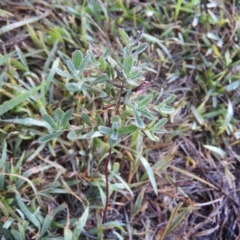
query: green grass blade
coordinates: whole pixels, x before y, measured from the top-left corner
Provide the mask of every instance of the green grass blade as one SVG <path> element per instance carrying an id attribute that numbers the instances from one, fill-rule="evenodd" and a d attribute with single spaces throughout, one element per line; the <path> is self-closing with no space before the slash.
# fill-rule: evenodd
<path id="1" fill-rule="evenodd" d="M 1 28 L 0 29 L 0 35 L 2 35 L 2 34 L 10 31 L 16 28 L 18 28 L 25 25 L 35 22 L 36 22 L 44 18 L 50 14 L 51 13 L 47 12 L 41 15 L 36 17 L 32 17 L 21 21 L 17 21 L 11 24 L 9 24 Z"/>
<path id="2" fill-rule="evenodd" d="M 0 161 L 0 168 L 2 173 L 6 172 L 5 171 L 5 165 L 7 158 L 7 145 L 5 140 L 3 140 L 2 145 L 2 155 Z M 5 175 L 0 175 L 0 190 L 3 190 L 4 186 L 4 183 Z"/>
<path id="3" fill-rule="evenodd" d="M 145 158 L 142 156 L 140 156 L 140 160 L 143 165 L 145 168 L 147 172 L 147 174 L 152 185 L 154 191 L 157 196 L 158 194 L 158 192 L 157 185 L 153 170 L 152 169 L 149 163 L 146 158 Z"/>
<path id="4" fill-rule="evenodd" d="M 25 100 L 35 93 L 43 87 L 43 85 L 39 85 L 41 86 L 38 86 L 29 91 L 22 93 L 15 97 L 10 100 L 6 101 L 1 105 L 0 106 L 0 116 L 4 114 L 6 112 L 10 110 L 20 104 Z"/>
<path id="5" fill-rule="evenodd" d="M 20 194 L 18 191 L 15 191 L 15 195 L 16 199 L 17 202 L 19 207 L 24 214 L 29 220 L 33 225 L 39 228 L 40 228 L 40 224 L 38 219 L 36 218 L 34 214 L 30 212 L 24 203 Z"/>
<path id="6" fill-rule="evenodd" d="M 78 240 L 81 233 L 87 221 L 89 213 L 89 206 L 87 206 L 83 214 L 76 223 L 76 226 L 73 232 L 72 240 Z"/>

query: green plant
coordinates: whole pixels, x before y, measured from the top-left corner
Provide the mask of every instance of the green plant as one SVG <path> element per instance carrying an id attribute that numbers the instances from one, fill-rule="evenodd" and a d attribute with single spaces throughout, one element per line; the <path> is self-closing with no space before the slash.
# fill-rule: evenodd
<path id="1" fill-rule="evenodd" d="M 96 60 L 92 52 L 87 50 L 85 57 L 79 49 L 74 52 L 71 59 L 66 60 L 66 64 L 68 71 L 57 69 L 57 73 L 66 78 L 66 87 L 68 91 L 73 93 L 81 91 L 84 96 L 91 95 L 95 101 L 101 100 L 102 105 L 98 107 L 105 111 L 109 110 L 108 118 L 104 120 L 100 117 L 100 121 L 91 121 L 89 115 L 82 113 L 83 122 L 87 124 L 91 129 L 86 133 L 84 126 L 80 132 L 70 128 L 68 135 L 69 140 L 85 139 L 89 139 L 97 137 L 107 136 L 109 144 L 108 154 L 105 167 L 107 204 L 106 202 L 105 215 L 107 209 L 109 192 L 108 179 L 108 165 L 112 154 L 112 150 L 121 140 L 123 135 L 131 136 L 135 132 L 146 135 L 153 141 L 157 141 L 160 139 L 155 134 L 164 133 L 163 127 L 167 120 L 166 115 L 173 113 L 174 109 L 168 105 L 176 99 L 173 94 L 159 104 L 157 100 L 159 96 L 155 90 L 147 94 L 143 94 L 148 89 L 149 83 L 144 81 L 144 74 L 146 65 L 139 63 L 138 56 L 147 48 L 147 44 L 140 41 L 144 31 L 140 32 L 136 39 L 130 38 L 122 28 L 119 32 L 122 40 L 117 39 L 117 43 L 120 56 L 113 55 L 110 48 Z M 52 131 L 46 136 L 41 138 L 40 141 L 50 140 L 60 135 L 60 133 L 66 130 L 66 126 L 70 127 L 67 121 L 71 119 L 72 112 L 67 112 L 59 117 L 59 114 L 55 114 L 57 123 L 48 115 L 44 115 L 43 119 L 52 127 Z M 86 77 L 85 72 L 90 71 L 96 76 Z M 154 187 L 156 195 L 157 194 L 156 187 Z"/>

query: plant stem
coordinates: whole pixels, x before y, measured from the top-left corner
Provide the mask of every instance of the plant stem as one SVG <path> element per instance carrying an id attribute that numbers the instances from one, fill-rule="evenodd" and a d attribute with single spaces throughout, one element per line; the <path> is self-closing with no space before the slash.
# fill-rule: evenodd
<path id="1" fill-rule="evenodd" d="M 112 147 L 109 148 L 109 149 L 107 158 L 105 164 L 105 171 L 106 187 L 106 201 L 103 216 L 103 224 L 106 220 L 106 215 L 108 207 L 109 199 L 109 187 L 108 170 L 108 165 L 110 161 L 112 153 Z M 120 90 L 119 97 L 116 109 L 116 115 L 119 115 L 119 111 L 121 102 L 121 98 L 123 91 L 124 86 L 124 82 L 122 82 Z M 110 120 L 109 118 L 108 127 L 110 126 Z"/>
<path id="2" fill-rule="evenodd" d="M 103 224 L 106 220 L 106 215 L 108 207 L 109 199 L 109 186 L 108 171 L 108 165 L 110 161 L 112 152 L 112 148 L 110 147 L 109 149 L 107 158 L 105 164 L 105 170 L 106 186 L 106 200 L 103 216 Z"/>

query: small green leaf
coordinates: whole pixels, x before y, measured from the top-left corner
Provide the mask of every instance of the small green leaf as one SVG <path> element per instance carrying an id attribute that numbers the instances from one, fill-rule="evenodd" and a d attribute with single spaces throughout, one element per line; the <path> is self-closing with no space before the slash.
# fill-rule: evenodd
<path id="1" fill-rule="evenodd" d="M 134 125 L 129 125 L 121 127 L 120 127 L 118 131 L 119 134 L 130 134 L 134 132 L 135 130 L 136 132 L 137 127 Z"/>
<path id="2" fill-rule="evenodd" d="M 26 68 L 29 70 L 27 62 L 25 57 L 23 53 L 20 48 L 16 45 L 15 44 L 15 48 L 19 58 L 21 62 L 24 66 Z"/>
<path id="3" fill-rule="evenodd" d="M 118 138 L 118 131 L 113 130 L 111 136 L 110 136 L 112 140 L 117 140 Z"/>
<path id="4" fill-rule="evenodd" d="M 203 125 L 204 121 L 204 119 L 201 114 L 199 110 L 197 109 L 192 105 L 190 108 L 195 117 L 199 123 L 199 124 Z"/>
<path id="5" fill-rule="evenodd" d="M 138 128 L 144 128 L 145 127 L 144 123 L 140 117 L 137 111 L 138 110 L 134 110 L 134 117 L 136 125 Z"/>
<path id="6" fill-rule="evenodd" d="M 225 158 L 226 156 L 226 152 L 222 150 L 222 149 L 215 146 L 207 145 L 202 145 L 207 149 L 211 151 L 211 152 L 216 154 L 220 156 L 221 158 Z"/>
<path id="7" fill-rule="evenodd" d="M 175 100 L 176 96 L 175 95 L 171 95 L 166 99 L 165 100 L 166 104 L 170 104 L 171 103 Z"/>
<path id="8" fill-rule="evenodd" d="M 128 35 L 121 27 L 119 30 L 119 32 L 123 41 L 125 45 L 128 45 L 130 42 Z"/>
<path id="9" fill-rule="evenodd" d="M 92 126 L 92 123 L 88 115 L 84 113 L 81 115 L 81 116 L 84 122 L 85 123 L 89 126 Z"/>
<path id="10" fill-rule="evenodd" d="M 87 66 L 90 60 L 90 55 L 88 52 L 82 61 L 81 65 L 78 70 L 79 70 L 78 75 L 78 76 L 82 76 L 81 75 Z"/>
<path id="11" fill-rule="evenodd" d="M 138 102 L 139 109 L 140 108 L 144 108 L 152 101 L 153 95 L 151 94 L 147 94 L 147 95 L 143 97 L 144 98 L 139 101 Z"/>
<path id="12" fill-rule="evenodd" d="M 98 129 L 101 133 L 108 135 L 110 135 L 112 132 L 113 131 L 112 128 L 107 127 L 103 126 L 99 126 Z"/>
<path id="13" fill-rule="evenodd" d="M 76 50 L 72 55 L 72 61 L 74 65 L 75 69 L 79 70 L 77 69 L 79 69 L 83 59 L 83 55 L 81 51 L 80 50 Z"/>
<path id="14" fill-rule="evenodd" d="M 161 119 L 155 124 L 154 129 L 155 130 L 157 130 L 162 127 L 167 123 L 168 119 L 167 118 L 163 118 Z"/>
<path id="15" fill-rule="evenodd" d="M 105 81 L 109 78 L 108 77 L 106 73 L 104 73 L 100 75 L 91 83 L 96 84 L 107 82 Z"/>
<path id="16" fill-rule="evenodd" d="M 112 51 L 111 48 L 110 48 L 106 49 L 106 50 L 102 56 L 103 59 L 107 59 L 108 57 L 108 55 L 109 57 Z"/>
<path id="17" fill-rule="evenodd" d="M 141 78 L 143 75 L 143 73 L 138 69 L 133 71 L 129 74 L 129 78 L 132 80 L 135 80 Z"/>
<path id="18" fill-rule="evenodd" d="M 16 199 L 17 202 L 19 207 L 23 213 L 29 220 L 33 225 L 40 229 L 40 225 L 39 221 L 35 216 L 34 214 L 30 212 L 24 203 L 21 196 L 18 191 L 15 191 L 15 195 Z"/>
<path id="19" fill-rule="evenodd" d="M 56 71 L 59 75 L 67 78 L 73 78 L 74 76 L 68 73 L 61 70 L 62 69 L 57 68 Z"/>
<path id="20" fill-rule="evenodd" d="M 75 131 L 73 130 L 69 131 L 69 133 L 67 134 L 67 138 L 70 140 L 76 140 L 78 137 Z"/>
<path id="21" fill-rule="evenodd" d="M 53 214 L 47 214 L 45 218 L 44 219 L 43 224 L 42 224 L 39 238 L 42 239 L 40 238 L 44 236 L 44 235 L 49 229 L 53 220 L 54 216 Z"/>
<path id="22" fill-rule="evenodd" d="M 66 85 L 66 89 L 70 92 L 77 92 L 81 90 L 82 88 L 82 82 L 77 82 L 79 83 L 67 83 Z"/>
<path id="23" fill-rule="evenodd" d="M 117 140 L 115 140 L 111 138 L 110 137 L 109 143 L 111 147 L 113 147 L 117 144 Z"/>
<path id="24" fill-rule="evenodd" d="M 6 167 L 5 166 L 7 158 L 7 144 L 5 140 L 3 140 L 1 144 L 2 150 L 2 154 L 0 160 L 0 167 L 2 175 L 0 175 L 0 190 L 2 191 L 5 187 L 5 179 L 4 181 L 5 177 L 4 173 L 6 169 Z"/>
<path id="25" fill-rule="evenodd" d="M 122 45 L 118 38 L 117 37 L 116 42 L 118 47 L 122 54 L 124 51 L 123 46 Z"/>
<path id="26" fill-rule="evenodd" d="M 121 120 L 119 116 L 117 115 L 113 115 L 111 118 L 111 123 L 115 123 L 114 122 L 116 123 L 120 123 Z"/>
<path id="27" fill-rule="evenodd" d="M 100 65 L 99 66 L 100 71 L 103 72 L 106 70 L 107 65 L 105 59 L 102 57 L 100 57 L 99 60 Z"/>
<path id="28" fill-rule="evenodd" d="M 54 129 L 58 128 L 57 127 L 57 126 L 53 119 L 50 115 L 46 114 L 42 114 L 44 115 L 42 116 L 45 121 Z"/>
<path id="29" fill-rule="evenodd" d="M 132 69 L 133 65 L 133 58 L 132 56 L 128 56 L 128 58 L 127 56 L 124 62 L 123 68 L 124 72 L 128 78 L 129 76 L 129 75 Z"/>
<path id="30" fill-rule="evenodd" d="M 71 109 L 70 109 L 66 111 L 63 116 L 61 120 L 61 125 L 60 123 L 61 127 L 66 128 L 67 126 L 68 123 L 69 125 L 69 120 L 71 119 L 73 114 L 73 110 Z"/>
<path id="31" fill-rule="evenodd" d="M 58 131 L 60 132 L 56 132 L 52 133 L 40 138 L 39 141 L 39 143 L 44 143 L 49 141 L 58 137 L 62 134 L 62 131 Z"/>
<path id="32" fill-rule="evenodd" d="M 66 63 L 66 64 L 68 68 L 68 69 L 73 76 L 77 75 L 76 74 L 76 70 L 72 61 L 71 60 L 67 60 Z"/>
<path id="33" fill-rule="evenodd" d="M 153 132 L 148 130 L 144 130 L 144 132 L 148 137 L 150 140 L 155 141 L 159 141 L 159 138 L 153 134 Z"/>
<path id="34" fill-rule="evenodd" d="M 154 191 L 157 196 L 158 196 L 158 192 L 156 180 L 154 176 L 154 173 L 149 163 L 146 158 L 145 158 L 142 156 L 140 156 L 140 160 L 143 165 L 145 168 L 147 172 L 147 174 L 152 185 Z"/>
<path id="35" fill-rule="evenodd" d="M 170 114 L 174 113 L 175 109 L 172 107 L 166 106 L 166 105 L 160 108 L 160 113 L 165 114 Z"/>
<path id="36" fill-rule="evenodd" d="M 0 118 L 0 122 L 6 122 L 10 123 L 19 124 L 30 126 L 35 126 L 44 127 L 48 129 L 51 129 L 52 128 L 46 121 L 34 119 L 32 118 L 22 118 L 24 119 L 16 118 L 18 119 L 13 119 L 1 120 Z"/>
<path id="37" fill-rule="evenodd" d="M 76 226 L 73 232 L 73 235 L 71 240 L 77 240 L 81 239 L 79 237 L 84 228 L 84 227 L 86 224 L 89 214 L 89 206 L 87 206 L 84 212 L 80 218 L 79 219 L 75 224 Z"/>
<path id="38" fill-rule="evenodd" d="M 39 86 L 33 88 L 29 91 L 24 92 L 20 94 L 15 97 L 14 97 L 10 100 L 4 102 L 4 103 L 0 105 L 0 116 L 4 114 L 4 113 L 8 111 L 25 101 L 25 100 L 33 95 L 44 86 L 43 84 Z"/>
<path id="39" fill-rule="evenodd" d="M 10 60 L 11 56 L 16 52 L 14 51 L 11 52 L 7 54 L 4 54 L 4 55 L 0 57 L 0 66 L 5 64 L 8 60 L 9 58 Z"/>
<path id="40" fill-rule="evenodd" d="M 72 240 L 73 232 L 67 227 L 65 227 L 64 230 L 64 240 Z"/>
<path id="41" fill-rule="evenodd" d="M 63 109 L 57 108 L 54 112 L 54 119 L 57 121 L 61 121 L 62 117 L 63 119 L 64 113 L 62 110 Z"/>
<path id="42" fill-rule="evenodd" d="M 146 43 L 142 43 L 144 44 L 139 45 L 134 52 L 134 54 L 138 55 L 139 54 L 141 53 L 147 48 L 148 44 Z"/>

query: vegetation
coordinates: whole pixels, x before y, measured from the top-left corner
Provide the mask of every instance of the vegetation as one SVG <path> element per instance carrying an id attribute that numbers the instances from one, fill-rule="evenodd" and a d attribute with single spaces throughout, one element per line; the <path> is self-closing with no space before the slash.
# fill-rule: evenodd
<path id="1" fill-rule="evenodd" d="M 0 125 L 0 235 L 1 239 L 62 239 L 66 240 L 89 239 L 143 239 L 147 240 L 192 239 L 196 240 L 211 239 L 240 239 L 239 225 L 240 197 L 239 192 L 240 156 L 240 114 L 239 109 L 240 61 L 239 57 L 240 19 L 238 2 L 190 1 L 117 1 L 31 0 L 12 1 L 4 0 L 0 2 Z"/>

